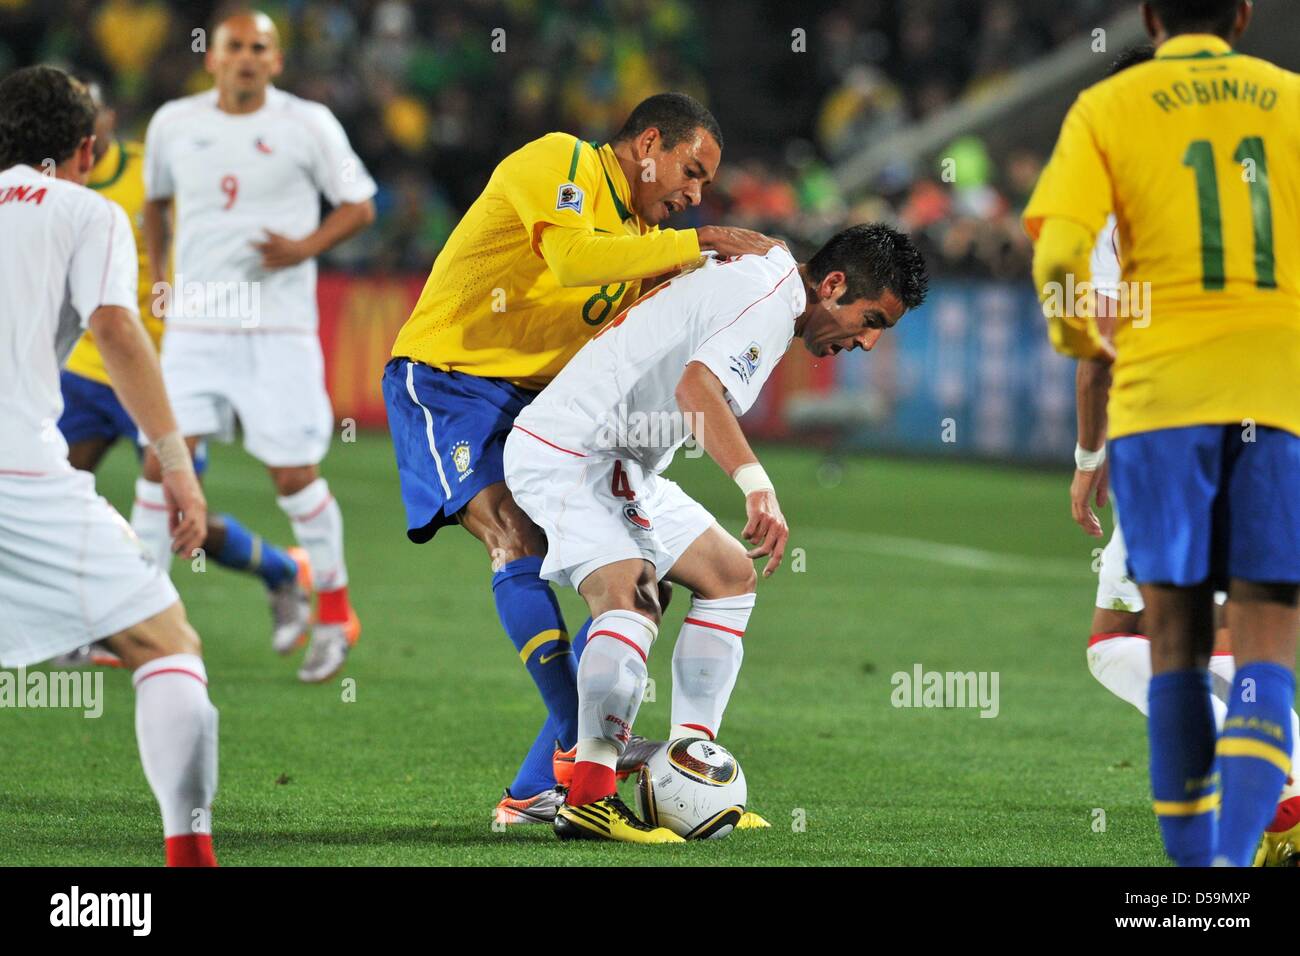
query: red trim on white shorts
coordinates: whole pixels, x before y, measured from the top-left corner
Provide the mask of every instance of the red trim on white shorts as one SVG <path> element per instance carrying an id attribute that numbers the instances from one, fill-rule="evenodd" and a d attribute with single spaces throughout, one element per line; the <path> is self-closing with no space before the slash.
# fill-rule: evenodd
<path id="1" fill-rule="evenodd" d="M 574 451 L 555 444 L 549 441 L 521 426 L 514 424 L 513 428 L 519 430 L 552 448 L 579 458 L 588 457 L 586 454 Z"/>

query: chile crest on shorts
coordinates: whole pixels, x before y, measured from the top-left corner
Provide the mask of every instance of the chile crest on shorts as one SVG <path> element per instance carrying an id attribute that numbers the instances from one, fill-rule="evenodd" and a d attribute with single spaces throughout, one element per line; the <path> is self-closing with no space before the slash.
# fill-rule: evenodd
<path id="1" fill-rule="evenodd" d="M 622 507 L 623 514 L 626 519 L 637 528 L 646 531 L 652 530 L 653 526 L 651 520 L 639 503 L 635 502 L 629 502 Z"/>

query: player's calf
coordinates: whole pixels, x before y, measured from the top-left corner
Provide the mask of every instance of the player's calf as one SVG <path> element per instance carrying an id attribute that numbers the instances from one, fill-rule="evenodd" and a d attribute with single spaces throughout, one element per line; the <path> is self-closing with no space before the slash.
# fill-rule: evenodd
<path id="1" fill-rule="evenodd" d="M 738 542 L 715 524 L 695 540 L 673 567 L 669 577 L 691 589 L 692 601 L 674 647 L 672 701 L 670 740 L 691 736 L 715 739 L 743 660 L 743 636 L 755 603 L 757 578 L 754 565 Z"/>
<path id="2" fill-rule="evenodd" d="M 619 755 L 630 739 L 633 724 L 646 687 L 648 655 L 658 631 L 657 589 L 653 569 L 644 561 L 619 561 L 590 573 L 578 588 L 593 612 L 593 620 L 578 670 L 578 737 L 572 785 L 567 800 L 573 806 L 603 799 L 616 791 L 615 767 Z"/>
<path id="3" fill-rule="evenodd" d="M 270 468 L 269 472 L 278 492 L 277 503 L 289 519 L 298 543 L 308 557 L 317 594 L 317 612 L 306 657 L 298 673 L 299 679 L 309 683 L 320 683 L 330 679 L 343 667 L 351 647 L 359 638 L 360 622 L 350 603 L 347 587 L 348 577 L 344 554 L 344 530 L 341 509 L 315 465 Z"/>
<path id="4" fill-rule="evenodd" d="M 183 607 L 178 601 L 167 609 L 107 639 L 106 643 L 132 671 L 136 697 L 136 731 L 143 769 L 162 811 L 167 860 L 169 866 L 216 866 L 211 840 L 211 805 L 216 787 L 217 761 L 217 712 L 210 700 L 199 638 L 187 621 Z"/>

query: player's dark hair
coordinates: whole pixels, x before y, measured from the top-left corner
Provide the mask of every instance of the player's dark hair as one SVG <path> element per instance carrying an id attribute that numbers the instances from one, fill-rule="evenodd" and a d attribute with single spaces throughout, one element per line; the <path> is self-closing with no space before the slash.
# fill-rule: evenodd
<path id="1" fill-rule="evenodd" d="M 1127 48 L 1120 53 L 1110 67 L 1107 76 L 1111 77 L 1130 68 L 1152 60 L 1155 56 L 1155 47 L 1149 43 L 1144 43 Z"/>
<path id="2" fill-rule="evenodd" d="M 39 65 L 20 69 L 0 82 L 0 170 L 20 163 L 40 167 L 47 159 L 59 164 L 71 157 L 81 142 L 93 134 L 96 109 L 84 86 L 64 71 L 48 66 Z"/>
<path id="3" fill-rule="evenodd" d="M 1147 0 L 1170 36 L 1188 33 L 1210 33 L 1226 37 L 1232 27 L 1241 0 Z"/>
<path id="4" fill-rule="evenodd" d="M 678 92 L 668 92 L 651 96 L 636 106 L 612 141 L 617 143 L 634 139 L 646 130 L 652 128 L 658 129 L 664 148 L 671 149 L 692 135 L 700 127 L 711 135 L 721 150 L 723 143 L 723 137 L 718 122 L 709 110 L 691 96 Z"/>
<path id="5" fill-rule="evenodd" d="M 870 223 L 852 226 L 836 234 L 821 247 L 807 264 L 808 275 L 814 283 L 820 283 L 830 272 L 839 271 L 846 275 L 846 290 L 839 300 L 838 304 L 847 304 L 865 298 L 877 298 L 887 290 L 894 293 L 908 310 L 915 308 L 924 301 L 928 287 L 928 271 L 922 255 L 908 236 L 882 223 Z"/>

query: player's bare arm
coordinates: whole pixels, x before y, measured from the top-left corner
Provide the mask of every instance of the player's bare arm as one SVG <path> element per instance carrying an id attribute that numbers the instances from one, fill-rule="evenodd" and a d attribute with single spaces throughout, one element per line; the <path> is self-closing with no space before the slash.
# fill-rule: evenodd
<path id="1" fill-rule="evenodd" d="M 318 256 L 363 230 L 373 223 L 376 215 L 372 200 L 356 203 L 342 203 L 329 213 L 315 232 L 300 239 L 293 239 L 265 229 L 266 240 L 252 244 L 262 254 L 262 266 L 267 269 L 287 268 Z"/>
<path id="2" fill-rule="evenodd" d="M 757 459 L 727 401 L 722 383 L 708 367 L 699 362 L 692 362 L 686 367 L 675 393 L 678 406 L 693 426 L 696 439 L 704 450 L 725 472 L 739 483 L 750 475 L 763 472 Z M 773 488 L 764 476 L 756 485 L 746 493 L 746 525 L 741 536 L 753 546 L 747 554 L 752 559 L 770 556 L 762 574 L 768 578 L 781 564 L 789 535 L 789 527 L 782 513 Z"/>
<path id="3" fill-rule="evenodd" d="M 166 285 L 169 280 L 173 204 L 171 198 L 149 200 L 145 203 L 142 229 L 154 292 L 152 304 L 153 314 L 161 318 L 163 314 L 163 304 L 166 300 Z"/>
<path id="4" fill-rule="evenodd" d="M 1104 452 L 1106 437 L 1106 407 L 1111 381 L 1110 363 L 1087 359 L 1079 361 L 1076 370 L 1076 400 L 1078 433 L 1075 471 L 1070 490 L 1072 519 L 1090 536 L 1101 537 L 1104 531 L 1090 504 L 1094 498 L 1097 508 L 1105 507 L 1108 500 L 1108 486 Z"/>
<path id="5" fill-rule="evenodd" d="M 162 465 L 161 477 L 169 513 L 169 525 L 174 552 L 187 555 L 204 542 L 207 532 L 206 503 L 194 472 L 189 450 L 180 434 L 165 392 L 157 354 L 139 318 L 126 309 L 116 306 L 102 306 L 92 313 L 88 325 L 99 345 L 106 369 L 123 404 L 149 440 L 153 451 Z"/>

